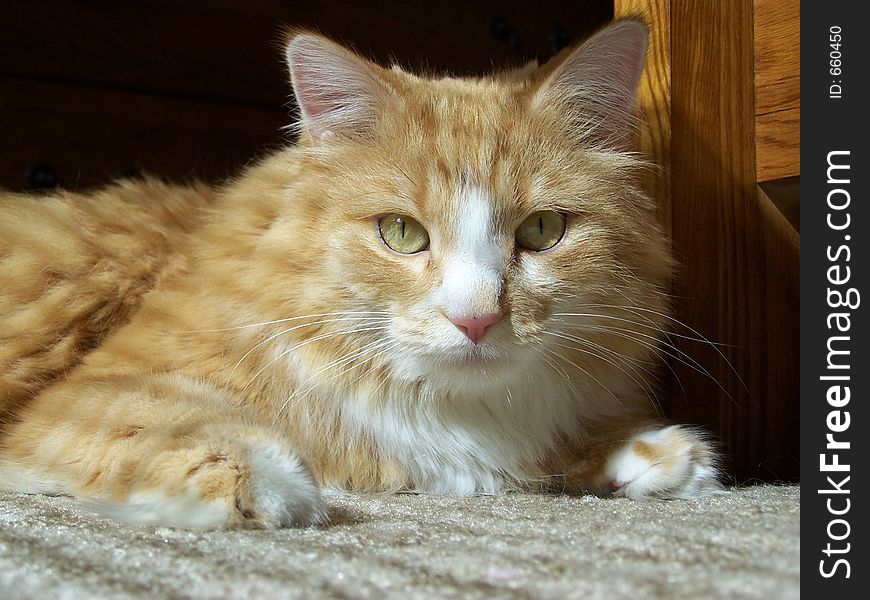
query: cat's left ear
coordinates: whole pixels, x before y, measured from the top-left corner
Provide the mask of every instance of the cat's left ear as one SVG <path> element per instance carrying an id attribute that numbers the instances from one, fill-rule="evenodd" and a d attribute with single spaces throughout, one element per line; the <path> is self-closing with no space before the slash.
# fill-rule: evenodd
<path id="1" fill-rule="evenodd" d="M 564 122 L 568 124 L 579 143 L 600 148 L 622 150 L 629 148 L 633 132 L 635 96 L 640 79 L 647 45 L 648 28 L 642 21 L 628 19 L 616 22 L 600 30 L 576 48 L 554 58 L 555 66 L 545 65 L 544 76 L 533 98 L 533 106 L 539 108 L 554 108 L 560 112 Z"/>
<path id="2" fill-rule="evenodd" d="M 360 58 L 350 51 L 320 35 L 309 33 L 299 33 L 291 37 L 286 48 L 286 55 L 294 91 L 301 114 L 301 126 L 308 134 L 313 145 L 318 146 L 334 136 L 347 138 L 364 135 L 374 126 L 381 114 L 398 102 L 397 95 L 378 74 L 379 67 Z"/>

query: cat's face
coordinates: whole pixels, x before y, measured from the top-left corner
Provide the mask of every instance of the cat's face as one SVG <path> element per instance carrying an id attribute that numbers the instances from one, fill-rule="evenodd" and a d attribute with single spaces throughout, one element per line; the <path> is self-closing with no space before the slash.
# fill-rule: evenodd
<path id="1" fill-rule="evenodd" d="M 327 66 L 361 87 L 349 99 L 336 89 L 322 90 L 301 67 L 294 72 L 309 144 L 313 176 L 307 210 L 308 236 L 315 236 L 317 225 L 329 227 L 328 250 L 320 258 L 340 291 L 333 299 L 347 312 L 378 311 L 383 326 L 359 333 L 361 343 L 378 349 L 398 377 L 468 390 L 527 377 L 537 369 L 594 367 L 588 359 L 603 331 L 593 328 L 614 311 L 606 307 L 645 303 L 661 308 L 655 291 L 667 283 L 670 261 L 649 205 L 633 182 L 639 161 L 625 152 L 626 118 L 637 73 L 613 74 L 615 79 L 633 79 L 614 92 L 623 96 L 574 107 L 565 87 L 580 74 L 591 72 L 582 48 L 562 59 L 562 66 L 519 77 L 468 81 L 419 79 L 397 71 L 382 71 L 341 53 Z M 641 58 L 632 30 L 604 46 L 620 42 Z M 637 344 L 630 351 L 617 339 L 618 352 L 624 356 L 646 354 L 649 349 Z M 578 342 L 577 322 L 591 325 L 582 342 Z M 610 122 L 595 124 L 609 114 Z"/>

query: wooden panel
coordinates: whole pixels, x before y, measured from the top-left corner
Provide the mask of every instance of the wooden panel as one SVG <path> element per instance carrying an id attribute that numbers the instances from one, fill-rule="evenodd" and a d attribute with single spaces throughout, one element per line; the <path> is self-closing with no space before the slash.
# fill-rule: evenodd
<path id="1" fill-rule="evenodd" d="M 722 347 L 703 343 L 685 344 L 684 349 L 712 373 L 709 378 L 684 365 L 674 365 L 687 394 L 677 394 L 669 409 L 674 419 L 702 424 L 716 432 L 730 461 L 729 468 L 738 480 L 798 477 L 798 258 L 793 229 L 772 204 L 760 201 L 755 179 L 753 6 L 750 0 L 715 1 L 671 0 L 672 61 L 672 233 L 674 250 L 683 266 L 675 301 L 678 318 Z"/>
<path id="2" fill-rule="evenodd" d="M 800 107 L 768 113 L 756 116 L 755 122 L 756 134 L 756 174 L 758 181 L 765 181 L 800 175 Z"/>
<path id="3" fill-rule="evenodd" d="M 614 16 L 641 16 L 650 26 L 650 40 L 638 96 L 638 105 L 642 119 L 640 139 L 640 147 L 644 153 L 656 166 L 656 170 L 649 173 L 644 182 L 645 189 L 657 202 L 659 221 L 670 234 L 671 206 L 670 172 L 671 162 L 671 120 L 670 21 L 668 0 L 616 0 L 614 4 Z"/>
<path id="4" fill-rule="evenodd" d="M 787 178 L 758 183 L 761 191 L 774 205 L 783 215 L 791 225 L 798 237 L 800 233 L 800 177 L 791 177 Z"/>
<path id="5" fill-rule="evenodd" d="M 800 0 L 756 0 L 754 10 L 755 81 L 756 91 L 756 114 L 760 115 L 785 109 L 798 109 L 800 104 Z"/>
<path id="6" fill-rule="evenodd" d="M 493 64 L 516 63 L 524 56 L 549 54 L 551 37 L 577 38 L 606 21 L 612 13 L 612 3 L 603 0 L 540 2 L 517 2 L 448 0 L 426 3 L 385 0 L 376 4 L 339 0 L 327 4 L 297 0 L 154 0 L 147 2 L 44 0 L 9 0 L 0 5 L 0 75 L 65 82 L 272 107 L 281 107 L 290 92 L 280 47 L 282 25 L 310 26 L 351 44 L 386 63 L 393 57 L 414 68 L 428 67 L 462 73 L 489 72 Z M 512 40 L 497 40 L 490 31 L 492 17 L 501 17 L 516 30 Z"/>
<path id="7" fill-rule="evenodd" d="M 752 394 L 747 398 L 749 419 L 761 418 L 761 424 L 757 431 L 750 429 L 750 436 L 743 441 L 751 448 L 744 455 L 737 472 L 741 479 L 758 478 L 766 480 L 799 480 L 800 425 L 799 414 L 800 332 L 800 237 L 796 228 L 787 218 L 787 214 L 762 191 L 757 189 L 761 239 L 757 241 L 764 261 L 760 286 L 749 289 L 751 300 L 757 307 L 757 320 L 752 321 L 751 342 L 762 346 L 753 349 L 750 359 L 758 361 L 750 374 Z"/>
<path id="8" fill-rule="evenodd" d="M 757 178 L 761 181 L 800 175 L 800 4 L 798 0 L 755 0 L 754 43 L 755 61 Z"/>
<path id="9" fill-rule="evenodd" d="M 216 180 L 228 176 L 267 146 L 281 143 L 280 127 L 290 121 L 285 111 L 235 107 L 218 104 L 164 98 L 131 93 L 113 92 L 0 78 L 0 129 L 3 133 L 0 148 L 0 186 L 19 190 L 23 184 L 23 171 L 34 162 L 46 162 L 55 166 L 61 183 L 67 188 L 79 188 L 107 182 L 124 171 L 142 170 L 175 179 L 195 177 Z"/>

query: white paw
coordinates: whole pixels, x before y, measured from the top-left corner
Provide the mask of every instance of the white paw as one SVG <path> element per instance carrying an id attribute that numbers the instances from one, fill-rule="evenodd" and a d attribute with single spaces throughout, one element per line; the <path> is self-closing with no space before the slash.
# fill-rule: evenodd
<path id="1" fill-rule="evenodd" d="M 253 525 L 270 528 L 313 525 L 325 521 L 326 513 L 319 490 L 313 476 L 295 453 L 276 444 L 262 441 L 238 446 L 228 451 L 205 448 L 195 451 L 180 472 L 182 480 L 172 478 L 169 473 L 162 472 L 163 485 L 138 490 L 122 502 L 86 498 L 85 505 L 107 516 L 132 523 L 187 528 L 214 528 L 232 525 Z"/>
<path id="2" fill-rule="evenodd" d="M 638 500 L 650 498 L 694 498 L 719 493 L 723 488 L 717 477 L 715 454 L 708 444 L 696 432 L 677 426 L 648 430 L 637 434 L 610 457 L 605 468 L 605 476 L 615 495 Z"/>
<path id="3" fill-rule="evenodd" d="M 296 525 L 312 525 L 325 521 L 326 512 L 321 499 L 321 495 L 313 476 L 297 456 L 288 454 L 275 446 L 265 445 L 251 451 L 248 459 L 251 472 L 250 490 L 255 518 L 262 524 L 268 527 L 278 527 Z"/>

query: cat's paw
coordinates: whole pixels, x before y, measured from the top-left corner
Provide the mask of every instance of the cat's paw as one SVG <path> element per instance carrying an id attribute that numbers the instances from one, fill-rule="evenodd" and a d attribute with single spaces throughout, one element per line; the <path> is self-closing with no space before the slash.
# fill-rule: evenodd
<path id="1" fill-rule="evenodd" d="M 236 512 L 245 520 L 253 519 L 256 523 L 269 527 L 300 526 L 314 525 L 325 521 L 326 511 L 322 503 L 320 491 L 311 472 L 298 456 L 275 446 L 265 444 L 255 447 L 249 451 L 247 459 L 248 477 L 245 486 L 238 486 L 236 498 Z"/>
<path id="2" fill-rule="evenodd" d="M 708 443 L 691 430 L 676 425 L 663 428 L 647 430 L 634 435 L 629 442 L 622 446 L 610 457 L 605 466 L 605 479 L 613 495 L 639 500 L 651 498 L 694 498 L 719 493 L 723 488 L 717 477 L 714 452 Z"/>
<path id="3" fill-rule="evenodd" d="M 100 512 L 122 520 L 143 524 L 192 528 L 246 525 L 270 528 L 313 525 L 325 521 L 326 514 L 319 490 L 312 474 L 294 451 L 266 440 L 254 443 L 196 447 L 156 456 L 150 474 L 158 480 L 157 485 L 145 486 L 132 493 L 125 502 L 108 504 L 104 503 L 95 506 Z"/>

